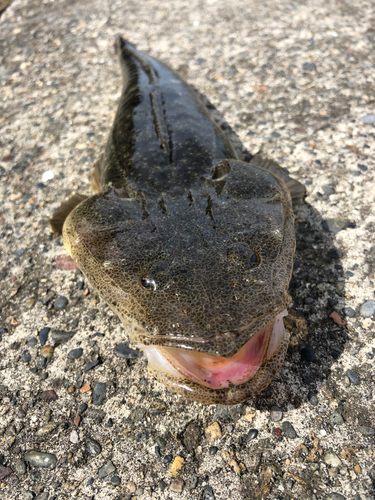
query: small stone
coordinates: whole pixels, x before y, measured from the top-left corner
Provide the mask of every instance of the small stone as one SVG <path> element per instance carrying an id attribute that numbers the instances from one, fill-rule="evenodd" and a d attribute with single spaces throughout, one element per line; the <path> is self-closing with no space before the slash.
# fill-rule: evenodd
<path id="1" fill-rule="evenodd" d="M 43 327 L 39 332 L 39 340 L 41 345 L 44 346 L 46 343 L 47 342 L 49 333 L 51 329 L 48 327 Z"/>
<path id="2" fill-rule="evenodd" d="M 213 489 L 210 485 L 206 485 L 203 489 L 201 499 L 204 500 L 215 500 L 215 497 Z"/>
<path id="3" fill-rule="evenodd" d="M 91 387 L 89 383 L 85 383 L 81 388 L 80 390 L 81 394 L 84 394 L 90 391 L 91 389 Z"/>
<path id="4" fill-rule="evenodd" d="M 185 461 L 183 457 L 179 456 L 176 456 L 170 468 L 169 473 L 172 477 L 176 477 L 179 473 L 183 466 Z"/>
<path id="5" fill-rule="evenodd" d="M 41 348 L 40 352 L 41 356 L 45 358 L 51 358 L 54 352 L 54 348 L 51 346 L 45 346 Z"/>
<path id="6" fill-rule="evenodd" d="M 41 399 L 46 400 L 56 400 L 59 398 L 54 390 L 47 390 L 41 393 Z"/>
<path id="7" fill-rule="evenodd" d="M 373 300 L 369 300 L 362 304 L 360 308 L 360 313 L 362 317 L 364 317 L 368 318 L 374 315 L 375 313 L 375 301 Z"/>
<path id="8" fill-rule="evenodd" d="M 35 496 L 33 492 L 28 490 L 24 490 L 23 494 L 22 495 L 22 500 L 32 500 L 36 497 Z"/>
<path id="9" fill-rule="evenodd" d="M 303 347 L 301 351 L 301 360 L 309 362 L 315 362 L 316 360 L 315 351 L 313 348 L 309 347 Z"/>
<path id="10" fill-rule="evenodd" d="M 335 467 L 339 467 L 342 463 L 340 459 L 336 454 L 332 452 L 329 452 L 325 454 L 324 459 L 325 463 L 330 466 Z"/>
<path id="11" fill-rule="evenodd" d="M 68 301 L 67 297 L 63 296 L 58 296 L 60 297 L 57 297 L 54 303 L 54 307 L 59 310 L 60 310 L 66 307 L 69 301 Z"/>
<path id="12" fill-rule="evenodd" d="M 52 340 L 56 343 L 54 344 L 58 345 L 69 340 L 74 336 L 74 332 L 68 332 L 59 330 L 52 332 Z"/>
<path id="13" fill-rule="evenodd" d="M 362 470 L 359 464 L 358 464 L 354 466 L 354 470 L 357 474 L 361 474 L 362 472 Z"/>
<path id="14" fill-rule="evenodd" d="M 287 437 L 290 439 L 295 439 L 297 436 L 297 434 L 294 428 L 290 422 L 286 421 L 285 420 L 282 424 L 282 430 L 286 437 Z"/>
<path id="15" fill-rule="evenodd" d="M 344 420 L 341 414 L 337 412 L 335 412 L 331 415 L 330 420 L 331 424 L 334 425 L 342 425 L 344 422 Z"/>
<path id="16" fill-rule="evenodd" d="M 165 448 L 167 443 L 165 439 L 163 437 L 159 436 L 158 435 L 155 439 L 156 444 L 162 449 L 164 449 Z"/>
<path id="17" fill-rule="evenodd" d="M 258 430 L 256 429 L 251 429 L 248 433 L 245 439 L 244 438 L 244 442 L 248 442 L 253 440 L 257 438 L 258 434 Z"/>
<path id="18" fill-rule="evenodd" d="M 314 298 L 310 297 L 306 297 L 304 300 L 304 303 L 307 305 L 312 304 L 314 302 Z"/>
<path id="19" fill-rule="evenodd" d="M 174 457 L 170 454 L 169 454 L 165 456 L 163 460 L 164 465 L 165 464 L 168 464 L 172 462 L 173 458 Z"/>
<path id="20" fill-rule="evenodd" d="M 141 356 L 142 356 L 142 352 L 138 350 L 131 349 L 127 344 L 123 343 L 120 343 L 115 347 L 114 352 L 117 356 L 124 359 L 128 359 L 133 360 L 131 359 L 136 359 Z"/>
<path id="21" fill-rule="evenodd" d="M 190 422 L 184 432 L 182 441 L 185 447 L 188 451 L 192 451 L 198 446 L 200 439 L 201 433 L 201 429 L 197 422 L 193 421 L 194 422 Z"/>
<path id="22" fill-rule="evenodd" d="M 76 415 L 74 419 L 74 424 L 78 427 L 81 421 L 81 417 L 80 415 Z"/>
<path id="23" fill-rule="evenodd" d="M 176 493 L 182 493 L 184 485 L 184 481 L 182 479 L 178 478 L 177 478 L 173 480 L 170 485 L 170 490 Z"/>
<path id="24" fill-rule="evenodd" d="M 98 473 L 98 477 L 101 479 L 102 479 L 108 476 L 116 470 L 115 466 L 113 464 L 109 459 L 106 464 L 99 469 Z"/>
<path id="25" fill-rule="evenodd" d="M 97 382 L 94 388 L 92 397 L 92 401 L 94 405 L 98 406 L 103 404 L 106 398 L 106 384 L 101 382 Z"/>
<path id="26" fill-rule="evenodd" d="M 93 484 L 94 482 L 94 478 L 92 477 L 87 481 L 86 485 L 89 486 Z"/>
<path id="27" fill-rule="evenodd" d="M 159 488 L 162 490 L 160 491 L 164 491 L 166 489 L 167 485 L 164 480 L 161 480 L 159 483 Z"/>
<path id="28" fill-rule="evenodd" d="M 81 403 L 78 408 L 77 413 L 79 415 L 81 415 L 87 410 L 88 406 L 86 403 Z"/>
<path id="29" fill-rule="evenodd" d="M 205 431 L 206 436 L 209 441 L 212 442 L 222 437 L 222 432 L 220 426 L 218 422 L 214 422 L 214 423 L 207 427 Z"/>
<path id="30" fill-rule="evenodd" d="M 79 440 L 78 432 L 76 430 L 72 430 L 74 431 L 71 431 L 70 436 L 70 440 L 73 444 L 77 444 Z"/>
<path id="31" fill-rule="evenodd" d="M 37 343 L 37 339 L 34 337 L 30 337 L 27 341 L 28 346 L 31 347 L 35 347 L 35 346 Z"/>
<path id="32" fill-rule="evenodd" d="M 129 481 L 131 482 L 126 483 L 125 488 L 125 490 L 131 494 L 135 493 L 137 491 L 137 487 L 134 482 L 133 482 Z"/>
<path id="33" fill-rule="evenodd" d="M 108 428 L 112 428 L 113 426 L 113 419 L 111 418 L 109 418 L 106 424 L 107 429 Z"/>
<path id="34" fill-rule="evenodd" d="M 271 408 L 270 417 L 272 421 L 277 422 L 283 419 L 283 413 L 281 409 L 277 406 L 272 406 Z"/>
<path id="35" fill-rule="evenodd" d="M 83 349 L 81 348 L 74 348 L 76 349 L 72 349 L 68 354 L 69 358 L 72 359 L 77 359 L 81 357 L 83 353 Z"/>
<path id="36" fill-rule="evenodd" d="M 329 315 L 330 319 L 331 317 L 335 323 L 341 326 L 346 325 L 346 321 L 344 321 L 336 311 L 334 311 Z"/>
<path id="37" fill-rule="evenodd" d="M 49 434 L 51 433 L 56 429 L 57 425 L 54 423 L 49 423 L 40 428 L 36 433 L 36 435 L 40 436 L 44 436 Z"/>
<path id="38" fill-rule="evenodd" d="M 333 493 L 330 498 L 330 500 L 346 500 L 346 498 L 342 495 L 338 493 Z"/>
<path id="39" fill-rule="evenodd" d="M 29 363 L 31 359 L 31 353 L 30 355 L 29 351 L 25 350 L 23 353 L 22 357 L 22 361 L 26 363 Z"/>
<path id="40" fill-rule="evenodd" d="M 0 468 L 0 480 L 6 479 L 5 478 L 13 473 L 13 470 L 9 467 L 8 467 L 1 465 Z"/>
<path id="41" fill-rule="evenodd" d="M 89 454 L 94 457 L 98 456 L 102 451 L 102 448 L 99 442 L 94 439 L 90 437 L 87 437 L 85 442 L 86 448 Z"/>
<path id="42" fill-rule="evenodd" d="M 333 248 L 331 249 L 329 249 L 327 256 L 332 260 L 337 260 L 341 258 L 342 258 L 343 254 L 339 249 Z"/>
<path id="43" fill-rule="evenodd" d="M 353 385 L 359 385 L 360 383 L 360 381 L 356 374 L 352 371 L 347 369 L 346 374 Z"/>
<path id="44" fill-rule="evenodd" d="M 344 310 L 344 314 L 349 317 L 355 317 L 356 313 L 355 314 L 355 310 L 350 307 L 345 307 Z"/>
<path id="45" fill-rule="evenodd" d="M 374 124 L 375 122 L 375 114 L 369 114 L 361 118 L 362 123 L 365 124 Z"/>
<path id="46" fill-rule="evenodd" d="M 121 480 L 119 476 L 112 476 L 111 479 L 111 484 L 114 486 L 119 486 L 121 484 Z"/>
<path id="47" fill-rule="evenodd" d="M 19 474 L 26 474 L 27 470 L 26 462 L 24 461 L 19 461 L 19 462 L 15 464 L 14 469 L 15 467 L 15 472 L 17 472 Z"/>
<path id="48" fill-rule="evenodd" d="M 5 458 L 1 453 L 0 455 L 0 466 L 2 466 L 5 462 Z"/>
<path id="49" fill-rule="evenodd" d="M 35 467 L 52 468 L 56 467 L 57 459 L 56 455 L 33 450 L 25 453 L 24 459 L 28 462 Z"/>
<path id="50" fill-rule="evenodd" d="M 90 362 L 85 366 L 84 371 L 88 371 L 90 370 L 99 364 L 99 360 L 97 359 L 95 360 L 94 360 Z"/>
<path id="51" fill-rule="evenodd" d="M 218 449 L 217 447 L 213 446 L 212 445 L 209 449 L 209 454 L 211 455 L 215 455 L 217 453 Z"/>
<path id="52" fill-rule="evenodd" d="M 325 195 L 330 196 L 335 193 L 335 191 L 331 186 L 327 185 L 322 185 L 322 191 L 323 191 Z"/>
<path id="53" fill-rule="evenodd" d="M 76 388 L 74 385 L 72 385 L 68 387 L 67 391 L 69 394 L 73 394 L 75 392 Z"/>
<path id="54" fill-rule="evenodd" d="M 310 62 L 307 62 L 303 63 L 303 70 L 311 72 L 316 70 L 316 67 L 314 63 Z"/>
<path id="55" fill-rule="evenodd" d="M 358 428 L 361 434 L 367 437 L 370 437 L 375 435 L 375 428 L 373 428 L 369 426 L 362 426 Z"/>
<path id="56" fill-rule="evenodd" d="M 309 401 L 312 406 L 317 406 L 319 402 L 318 398 L 316 394 L 312 392 L 309 392 L 308 397 Z"/>

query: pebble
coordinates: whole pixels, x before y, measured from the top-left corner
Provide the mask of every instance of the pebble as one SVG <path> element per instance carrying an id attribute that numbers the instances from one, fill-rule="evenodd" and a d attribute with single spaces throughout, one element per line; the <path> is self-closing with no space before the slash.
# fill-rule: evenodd
<path id="1" fill-rule="evenodd" d="M 93 404 L 97 406 L 98 406 L 103 404 L 106 398 L 106 384 L 101 382 L 97 382 L 93 390 L 92 399 Z"/>
<path id="2" fill-rule="evenodd" d="M 108 476 L 117 469 L 115 467 L 113 464 L 109 459 L 106 464 L 99 469 L 98 473 L 98 477 L 101 479 L 102 479 Z"/>
<path id="3" fill-rule="evenodd" d="M 52 332 L 52 339 L 55 343 L 57 345 L 69 340 L 74 336 L 74 332 L 68 332 L 59 330 Z"/>
<path id="4" fill-rule="evenodd" d="M 206 436 L 209 441 L 212 442 L 215 440 L 220 439 L 222 436 L 222 432 L 220 426 L 218 422 L 214 422 L 214 423 L 207 427 L 205 431 Z"/>
<path id="5" fill-rule="evenodd" d="M 60 310 L 66 307 L 69 301 L 68 301 L 67 297 L 63 296 L 60 296 L 55 299 L 54 306 L 55 308 Z"/>
<path id="6" fill-rule="evenodd" d="M 113 486 L 119 486 L 121 484 L 121 480 L 120 477 L 115 475 L 116 476 L 112 476 L 111 481 L 110 481 Z"/>
<path id="7" fill-rule="evenodd" d="M 85 366 L 84 371 L 88 371 L 90 370 L 99 364 L 99 360 L 97 359 L 95 360 L 94 360 L 90 362 Z"/>
<path id="8" fill-rule="evenodd" d="M 330 417 L 330 421 L 332 425 L 342 425 L 344 422 L 344 420 L 341 414 L 337 412 L 334 412 Z"/>
<path id="9" fill-rule="evenodd" d="M 39 436 L 43 436 L 47 435 L 51 433 L 56 429 L 57 425 L 54 423 L 49 423 L 40 428 L 36 433 Z"/>
<path id="10" fill-rule="evenodd" d="M 158 435 L 155 439 L 156 444 L 162 449 L 164 449 L 165 448 L 167 443 L 165 439 L 163 437 L 159 436 Z"/>
<path id="11" fill-rule="evenodd" d="M 349 317 L 355 317 L 355 310 L 350 307 L 345 307 L 344 310 L 344 314 Z"/>
<path id="12" fill-rule="evenodd" d="M 286 421 L 285 420 L 282 424 L 282 430 L 286 437 L 287 437 L 290 439 L 295 439 L 297 436 L 297 434 L 294 428 L 290 422 Z"/>
<path id="13" fill-rule="evenodd" d="M 52 468 L 56 467 L 57 459 L 56 455 L 33 450 L 25 453 L 24 459 L 28 462 L 35 467 Z"/>
<path id="14" fill-rule="evenodd" d="M 92 477 L 87 481 L 86 485 L 89 486 L 93 484 L 94 480 L 94 478 Z"/>
<path id="15" fill-rule="evenodd" d="M 109 418 L 106 424 L 107 429 L 108 428 L 112 428 L 113 426 L 113 419 L 111 418 Z"/>
<path id="16" fill-rule="evenodd" d="M 78 432 L 76 430 L 72 430 L 74 431 L 71 431 L 70 436 L 70 440 L 73 444 L 77 444 L 79 440 Z"/>
<path id="17" fill-rule="evenodd" d="M 42 347 L 40 352 L 41 356 L 45 358 L 51 358 L 54 352 L 54 347 L 50 346 L 45 346 L 43 347 Z"/>
<path id="18" fill-rule="evenodd" d="M 362 426 L 358 428 L 361 434 L 367 437 L 368 436 L 374 436 L 375 434 L 375 428 L 373 428 L 369 426 Z"/>
<path id="19" fill-rule="evenodd" d="M 339 467 L 342 463 L 340 459 L 335 453 L 331 452 L 327 452 L 324 456 L 324 460 L 326 464 L 331 466 L 334 467 Z"/>
<path id="20" fill-rule="evenodd" d="M 90 437 L 87 437 L 85 442 L 86 448 L 89 454 L 94 457 L 99 455 L 102 451 L 102 448 L 99 442 L 94 439 Z"/>
<path id="21" fill-rule="evenodd" d="M 19 462 L 15 464 L 14 469 L 15 467 L 15 472 L 17 472 L 19 474 L 26 474 L 27 470 L 26 462 L 24 461 L 19 461 Z"/>
<path id="22" fill-rule="evenodd" d="M 188 451 L 193 451 L 199 444 L 201 433 L 201 429 L 197 422 L 194 421 L 189 423 L 185 431 L 184 430 L 182 441 L 185 447 Z"/>
<path id="23" fill-rule="evenodd" d="M 347 228 L 349 222 L 348 219 L 334 218 L 330 219 L 327 219 L 323 221 L 322 220 L 321 226 L 324 231 L 329 232 L 336 234 L 340 231 L 346 228 Z"/>
<path id="24" fill-rule="evenodd" d="M 166 489 L 167 485 L 164 480 L 161 480 L 159 483 L 159 487 L 163 492 Z"/>
<path id="25" fill-rule="evenodd" d="M 202 495 L 201 498 L 203 500 L 215 500 L 215 497 L 213 489 L 210 485 L 206 485 L 203 489 Z"/>
<path id="26" fill-rule="evenodd" d="M 22 357 L 22 361 L 26 363 L 30 362 L 31 358 L 31 353 L 30 355 L 29 351 L 25 350 L 23 353 Z"/>
<path id="27" fill-rule="evenodd" d="M 375 114 L 369 114 L 361 118 L 362 123 L 365 124 L 374 124 L 375 122 Z"/>
<path id="28" fill-rule="evenodd" d="M 56 400 L 59 398 L 54 390 L 47 390 L 43 392 L 42 391 L 41 398 L 44 400 Z"/>
<path id="29" fill-rule="evenodd" d="M 133 360 L 131 359 L 136 359 L 141 356 L 142 356 L 142 352 L 138 350 L 131 349 L 126 343 L 120 343 L 115 347 L 114 352 L 117 356 L 124 359 L 128 359 Z"/>
<path id="30" fill-rule="evenodd" d="M 81 357 L 83 353 L 83 348 L 74 348 L 76 349 L 72 349 L 68 354 L 69 358 L 72 359 L 77 359 Z"/>
<path id="31" fill-rule="evenodd" d="M 211 455 L 215 455 L 217 453 L 218 449 L 217 447 L 213 446 L 212 445 L 209 449 L 209 454 Z"/>
<path id="32" fill-rule="evenodd" d="M 79 406 L 77 411 L 78 415 L 81 415 L 87 410 L 88 406 L 86 403 L 81 403 Z"/>
<path id="33" fill-rule="evenodd" d="M 6 479 L 5 478 L 13 473 L 13 470 L 9 467 L 8 467 L 1 465 L 0 468 L 0 480 Z"/>
<path id="34" fill-rule="evenodd" d="M 252 440 L 257 438 L 258 434 L 258 430 L 256 429 L 251 429 L 248 433 L 245 439 L 243 440 L 246 442 L 248 442 Z"/>
<path id="35" fill-rule="evenodd" d="M 39 340 L 41 345 L 44 346 L 46 343 L 48 339 L 49 333 L 51 329 L 48 327 L 43 327 L 39 332 Z"/>
<path id="36" fill-rule="evenodd" d="M 28 346 L 30 347 L 34 347 L 37 343 L 37 339 L 34 337 L 30 337 L 27 341 Z"/>
<path id="37" fill-rule="evenodd" d="M 304 62 L 303 65 L 303 70 L 311 72 L 316 70 L 316 67 L 314 63 L 310 62 Z"/>
<path id="38" fill-rule="evenodd" d="M 5 461 L 5 457 L 1 454 L 0 455 L 0 466 L 1 466 L 3 465 Z"/>
<path id="39" fill-rule="evenodd" d="M 360 381 L 356 374 L 352 371 L 347 369 L 346 374 L 353 385 L 359 385 L 360 383 Z"/>
<path id="40" fill-rule="evenodd" d="M 370 317 L 374 315 L 375 313 L 375 301 L 373 300 L 369 300 L 367 301 L 361 305 L 360 309 L 360 313 L 362 317 Z"/>
<path id="41" fill-rule="evenodd" d="M 332 260 L 336 260 L 340 259 L 343 255 L 342 251 L 339 250 L 335 248 L 331 248 L 333 249 L 329 249 L 328 254 L 327 252 L 328 257 Z"/>
<path id="42" fill-rule="evenodd" d="M 184 485 L 184 481 L 182 479 L 178 478 L 177 478 L 173 480 L 170 485 L 170 490 L 176 493 L 182 493 Z"/>
<path id="43" fill-rule="evenodd" d="M 165 464 L 168 464 L 172 462 L 173 458 L 174 457 L 170 454 L 169 454 L 165 456 L 163 460 L 164 465 Z"/>
<path id="44" fill-rule="evenodd" d="M 315 362 L 316 360 L 315 351 L 313 348 L 309 347 L 305 347 L 301 349 L 301 360 L 309 362 Z"/>
<path id="45" fill-rule="evenodd" d="M 34 497 L 34 493 L 32 491 L 26 490 L 25 490 L 22 495 L 22 500 L 32 500 L 36 497 Z"/>
<path id="46" fill-rule="evenodd" d="M 330 500 L 346 500 L 346 498 L 342 495 L 338 493 L 333 493 L 331 496 Z"/>
<path id="47" fill-rule="evenodd" d="M 312 392 L 309 392 L 308 397 L 309 401 L 312 406 L 317 406 L 319 402 L 318 398 L 316 394 Z"/>
<path id="48" fill-rule="evenodd" d="M 272 421 L 277 422 L 283 419 L 283 413 L 281 409 L 277 406 L 272 406 L 271 408 L 270 417 Z"/>

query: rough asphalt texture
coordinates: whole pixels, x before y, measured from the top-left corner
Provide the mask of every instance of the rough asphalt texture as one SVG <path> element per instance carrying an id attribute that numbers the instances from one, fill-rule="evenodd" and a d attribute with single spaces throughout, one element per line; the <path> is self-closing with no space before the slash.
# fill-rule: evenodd
<path id="1" fill-rule="evenodd" d="M 0 18 L 0 236 L 1 260 L 0 381 L 0 499 L 9 499 L 215 499 L 345 499 L 368 500 L 374 497 L 375 468 L 374 463 L 375 415 L 374 399 L 375 311 L 374 281 L 375 261 L 374 171 L 375 129 L 375 11 L 373 1 L 324 0 L 278 1 L 235 0 L 121 1 L 16 0 Z M 108 135 L 120 93 L 121 79 L 111 44 L 119 32 L 142 49 L 170 64 L 211 102 L 220 125 L 251 153 L 262 150 L 306 184 L 309 196 L 296 214 L 297 258 L 291 289 L 293 301 L 287 325 L 293 332 L 293 341 L 284 366 L 267 390 L 238 407 L 208 407 L 187 402 L 164 388 L 148 375 L 145 359 L 127 345 L 126 331 L 77 270 L 70 270 L 62 242 L 49 233 L 48 218 L 62 200 L 76 191 L 89 194 L 89 172 Z M 336 321 L 329 317 L 336 310 Z"/>

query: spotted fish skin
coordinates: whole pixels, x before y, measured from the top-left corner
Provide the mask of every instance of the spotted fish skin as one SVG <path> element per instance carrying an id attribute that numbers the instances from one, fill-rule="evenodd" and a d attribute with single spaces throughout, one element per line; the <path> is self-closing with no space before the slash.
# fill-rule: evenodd
<path id="1" fill-rule="evenodd" d="M 206 108 L 189 86 L 164 64 L 138 51 L 120 37 L 116 43 L 124 80 L 124 89 L 103 157 L 96 164 L 92 178 L 94 195 L 69 207 L 63 230 L 64 244 L 92 285 L 125 323 L 131 325 L 131 339 L 145 346 L 173 347 L 214 356 L 230 358 L 287 307 L 290 301 L 287 291 L 294 261 L 295 243 L 292 201 L 301 202 L 305 190 L 275 163 L 256 156 L 248 163 L 241 162 L 228 138 L 210 117 Z M 198 383 L 151 368 L 152 373 L 174 390 L 198 402 L 236 404 L 265 387 L 281 365 L 288 343 L 285 337 L 275 359 L 265 362 L 254 379 L 252 388 L 249 383 L 218 390 L 201 387 Z"/>

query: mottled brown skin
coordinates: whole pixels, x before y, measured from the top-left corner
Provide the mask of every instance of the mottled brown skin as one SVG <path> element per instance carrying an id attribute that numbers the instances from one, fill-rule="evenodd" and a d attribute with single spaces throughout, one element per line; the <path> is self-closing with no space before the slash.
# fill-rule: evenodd
<path id="1" fill-rule="evenodd" d="M 120 37 L 117 42 L 124 79 L 124 89 L 103 159 L 97 163 L 91 183 L 96 194 L 80 204 L 71 212 L 64 225 L 64 242 L 72 256 L 93 286 L 124 322 L 133 325 L 131 339 L 146 345 L 155 344 L 195 350 L 218 356 L 231 357 L 256 333 L 286 308 L 290 300 L 287 290 L 292 270 L 295 249 L 294 220 L 290 193 L 286 186 L 290 178 L 284 183 L 279 177 L 257 166 L 259 157 L 248 164 L 239 160 L 230 142 L 212 120 L 192 90 L 166 66 L 133 48 Z M 154 374 L 172 389 L 189 398 L 204 403 L 235 404 L 262 390 L 280 367 L 286 352 L 288 342 L 284 339 L 276 353 L 249 383 L 225 389 L 214 390 L 158 373 Z M 276 163 L 270 171 L 282 172 Z"/>

